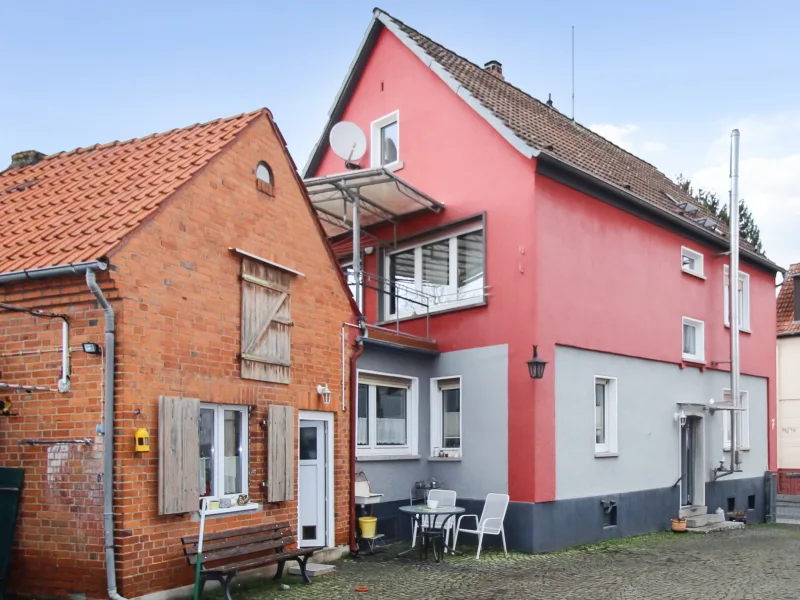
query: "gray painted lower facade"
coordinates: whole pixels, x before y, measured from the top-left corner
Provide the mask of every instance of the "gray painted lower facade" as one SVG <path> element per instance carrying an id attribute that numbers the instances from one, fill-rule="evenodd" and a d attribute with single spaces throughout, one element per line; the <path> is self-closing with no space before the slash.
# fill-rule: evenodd
<path id="1" fill-rule="evenodd" d="M 360 378 L 371 375 L 404 376 L 416 378 L 416 403 L 417 425 L 416 450 L 412 456 L 363 456 L 363 450 L 357 450 L 356 470 L 365 472 L 374 492 L 384 494 L 383 502 L 408 501 L 414 482 L 434 478 L 445 488 L 454 490 L 462 498 L 484 498 L 489 492 L 508 493 L 507 455 L 508 451 L 508 359 L 507 346 L 501 345 L 432 355 L 367 345 L 357 364 Z M 437 379 L 455 377 L 461 378 L 461 457 L 456 459 L 437 459 L 431 456 L 434 450 L 431 439 L 431 398 L 437 400 Z"/>
<path id="2" fill-rule="evenodd" d="M 556 501 L 543 503 L 511 503 L 504 523 L 509 549 L 532 552 L 552 551 L 576 545 L 670 529 L 670 519 L 678 515 L 682 501 L 681 424 L 674 416 L 682 410 L 698 426 L 696 495 L 710 510 L 746 510 L 750 522 L 764 521 L 767 457 L 767 380 L 743 375 L 741 389 L 749 393 L 749 450 L 742 451 L 742 471 L 713 482 L 711 472 L 724 456 L 722 418 L 730 413 L 704 409 L 710 398 L 719 403 L 730 379 L 725 373 L 693 368 L 558 346 L 553 367 L 556 391 Z M 409 460 L 357 460 L 357 467 L 368 475 L 374 491 L 385 494 L 384 501 L 372 508 L 379 519 L 379 531 L 391 538 L 409 539 L 411 530 L 408 519 L 399 515 L 397 507 L 408 502 L 412 482 L 433 477 L 446 488 L 458 491 L 458 503 L 470 513 L 480 514 L 486 493 L 508 491 L 507 346 L 495 346 L 432 356 L 382 348 L 368 348 L 359 360 L 358 369 L 418 377 L 419 456 Z M 448 376 L 462 376 L 462 427 L 463 453 L 460 461 L 431 461 L 430 424 L 431 380 Z M 616 446 L 614 456 L 596 456 L 594 378 L 598 376 L 616 381 Z M 489 545 L 500 540 L 486 539 Z"/>

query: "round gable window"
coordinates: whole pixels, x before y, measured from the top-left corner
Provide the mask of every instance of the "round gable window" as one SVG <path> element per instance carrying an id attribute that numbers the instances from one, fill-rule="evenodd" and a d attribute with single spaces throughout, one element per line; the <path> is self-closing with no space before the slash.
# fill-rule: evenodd
<path id="1" fill-rule="evenodd" d="M 265 162 L 261 162 L 257 165 L 256 172 L 256 179 L 257 189 L 269 195 L 274 195 L 274 184 L 271 170 Z"/>

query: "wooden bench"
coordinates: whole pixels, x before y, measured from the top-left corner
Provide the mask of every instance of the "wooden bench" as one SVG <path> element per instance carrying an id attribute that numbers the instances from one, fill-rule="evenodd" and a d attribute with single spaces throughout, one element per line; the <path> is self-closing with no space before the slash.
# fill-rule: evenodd
<path id="1" fill-rule="evenodd" d="M 306 563 L 313 553 L 322 548 L 318 547 L 286 550 L 286 546 L 293 545 L 296 541 L 289 524 L 283 523 L 243 528 L 204 535 L 201 570 L 200 595 L 207 580 L 220 581 L 225 599 L 230 600 L 230 582 L 238 572 L 270 565 L 277 564 L 277 572 L 273 579 L 281 579 L 285 562 L 293 560 L 298 562 L 304 584 L 311 584 L 306 572 Z M 196 569 L 198 536 L 188 536 L 182 538 L 183 549 L 189 565 Z"/>

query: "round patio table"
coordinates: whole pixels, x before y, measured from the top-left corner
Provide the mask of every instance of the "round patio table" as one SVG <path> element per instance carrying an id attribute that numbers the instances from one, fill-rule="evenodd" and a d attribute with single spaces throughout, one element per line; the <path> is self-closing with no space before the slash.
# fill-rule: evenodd
<path id="1" fill-rule="evenodd" d="M 428 544 L 432 545 L 435 562 L 440 562 L 436 549 L 436 538 L 441 539 L 442 551 L 442 559 L 445 551 L 445 531 L 450 520 L 456 516 L 465 512 L 464 508 L 456 506 L 449 506 L 434 508 L 430 508 L 423 504 L 416 505 L 404 505 L 399 507 L 400 511 L 410 516 L 416 522 L 422 538 L 422 544 L 420 550 L 420 560 L 424 551 L 427 557 Z M 424 516 L 432 517 L 427 527 L 422 526 Z M 397 555 L 404 556 L 413 551 L 413 547 Z"/>

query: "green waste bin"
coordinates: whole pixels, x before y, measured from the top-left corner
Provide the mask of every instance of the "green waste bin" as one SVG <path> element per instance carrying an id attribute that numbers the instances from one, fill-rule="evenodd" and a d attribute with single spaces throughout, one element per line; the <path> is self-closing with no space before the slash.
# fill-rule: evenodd
<path id="1" fill-rule="evenodd" d="M 10 560 L 13 540 L 23 481 L 23 468 L 0 468 L 0 598 L 4 592 L 4 586 Z"/>

